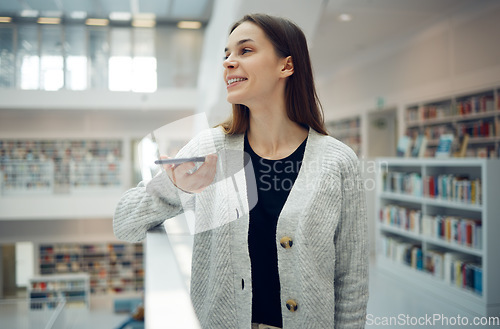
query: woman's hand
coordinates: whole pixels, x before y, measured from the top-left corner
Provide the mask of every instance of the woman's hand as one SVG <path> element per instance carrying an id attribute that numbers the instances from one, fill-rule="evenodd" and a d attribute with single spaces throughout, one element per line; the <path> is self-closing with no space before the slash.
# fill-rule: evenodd
<path id="1" fill-rule="evenodd" d="M 185 192 L 192 193 L 200 193 L 213 182 L 216 172 L 217 154 L 210 154 L 205 157 L 205 161 L 197 170 L 192 173 L 191 170 L 194 170 L 195 166 L 194 162 L 189 162 L 178 165 L 171 164 L 163 165 L 164 168 L 174 185 Z M 161 156 L 160 159 L 167 159 L 170 157 Z"/>

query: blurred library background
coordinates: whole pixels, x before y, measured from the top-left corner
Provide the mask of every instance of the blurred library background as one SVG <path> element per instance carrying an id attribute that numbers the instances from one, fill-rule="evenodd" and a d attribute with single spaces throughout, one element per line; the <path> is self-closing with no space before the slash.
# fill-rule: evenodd
<path id="1" fill-rule="evenodd" d="M 424 0 L 336 0 L 288 1 L 286 6 L 279 0 L 153 0 L 129 1 L 13 0 L 0 2 L 0 328 L 118 328 L 153 291 L 163 296 L 156 303 L 176 297 L 179 306 L 188 297 L 191 236 L 180 234 L 174 224 L 164 232 L 152 232 L 143 243 L 131 244 L 115 239 L 112 229 L 113 212 L 121 195 L 141 180 L 139 143 L 151 130 L 196 114 L 205 114 L 210 125 L 220 122 L 230 113 L 222 77 L 222 57 L 230 25 L 246 13 L 261 12 L 288 17 L 302 27 L 308 39 L 318 90 L 330 134 L 350 146 L 360 158 L 368 202 L 371 255 L 370 296 L 366 328 L 391 327 L 383 321 L 403 313 L 415 319 L 434 314 L 482 320 L 476 326 L 497 327 L 500 314 L 500 260 L 498 255 L 500 227 L 500 82 L 500 2 L 493 0 Z M 180 323 L 177 327 L 196 328 L 188 305 L 186 313 L 148 309 L 148 328 L 160 327 L 165 323 Z M 189 139 L 194 128 L 187 125 L 170 130 L 169 145 L 172 155 Z M 457 324 L 450 321 L 435 326 L 448 329 Z M 126 328 L 140 328 L 145 324 L 135 323 Z M 169 269 L 164 276 L 159 268 Z"/>

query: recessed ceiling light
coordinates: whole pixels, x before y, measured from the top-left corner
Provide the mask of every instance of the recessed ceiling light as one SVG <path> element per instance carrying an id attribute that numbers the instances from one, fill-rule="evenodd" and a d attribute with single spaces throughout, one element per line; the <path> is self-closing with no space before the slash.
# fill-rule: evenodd
<path id="1" fill-rule="evenodd" d="M 39 19 L 38 17 L 37 23 L 42 24 L 59 24 L 61 20 L 61 18 L 57 17 L 40 17 Z"/>
<path id="2" fill-rule="evenodd" d="M 132 16 L 132 14 L 128 12 L 111 12 L 109 16 L 110 19 L 114 21 L 127 21 L 131 20 Z"/>
<path id="3" fill-rule="evenodd" d="M 343 13 L 338 16 L 338 20 L 342 22 L 348 22 L 352 20 L 352 16 L 349 14 Z"/>
<path id="4" fill-rule="evenodd" d="M 153 13 L 138 13 L 133 15 L 133 18 L 139 20 L 154 20 L 156 19 L 156 15 Z"/>
<path id="5" fill-rule="evenodd" d="M 155 20 L 147 19 L 134 19 L 132 22 L 132 26 L 135 27 L 143 27 L 150 28 L 155 27 L 156 23 L 156 21 Z"/>
<path id="6" fill-rule="evenodd" d="M 107 19 L 89 18 L 88 18 L 85 23 L 86 25 L 95 26 L 106 26 L 109 24 L 109 20 Z"/>
<path id="7" fill-rule="evenodd" d="M 177 25 L 178 28 L 185 29 L 197 29 L 201 28 L 201 22 L 197 21 L 179 21 Z"/>
<path id="8" fill-rule="evenodd" d="M 10 23 L 12 21 L 12 17 L 0 17 L 0 23 Z"/>

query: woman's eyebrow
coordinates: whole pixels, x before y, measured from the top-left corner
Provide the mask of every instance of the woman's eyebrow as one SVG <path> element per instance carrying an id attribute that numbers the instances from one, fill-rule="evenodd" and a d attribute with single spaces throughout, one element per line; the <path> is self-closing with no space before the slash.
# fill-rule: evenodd
<path id="1" fill-rule="evenodd" d="M 246 39 L 243 39 L 238 41 L 237 43 L 237 47 L 238 46 L 247 42 L 253 42 L 255 41 L 249 38 Z M 230 50 L 226 47 L 224 50 L 224 52 L 228 52 L 226 51 Z"/>

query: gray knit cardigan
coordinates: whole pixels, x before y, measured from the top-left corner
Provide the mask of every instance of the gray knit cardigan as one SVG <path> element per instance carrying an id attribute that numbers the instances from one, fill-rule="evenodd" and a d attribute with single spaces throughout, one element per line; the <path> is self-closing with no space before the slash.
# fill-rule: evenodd
<path id="1" fill-rule="evenodd" d="M 364 328 L 368 295 L 368 251 L 366 206 L 358 159 L 350 148 L 333 138 L 310 130 L 300 171 L 279 217 L 276 233 L 283 325 L 285 329 L 326 328 Z M 243 167 L 243 157 L 219 157 L 215 183 L 196 195 L 185 193 L 176 188 L 163 172 L 146 184 L 142 183 L 126 192 L 117 205 L 113 223 L 115 235 L 120 239 L 131 242 L 144 240 L 147 230 L 181 213 L 191 204 L 196 218 L 197 233 L 194 238 L 191 285 L 191 296 L 194 309 L 203 328 L 251 329 L 252 305 L 251 265 L 248 248 L 249 206 L 244 170 L 230 179 L 223 180 L 225 165 Z M 244 135 L 225 135 L 220 128 L 212 128 L 201 133 L 192 140 L 178 153 L 178 157 L 204 155 L 225 150 L 239 150 L 243 155 Z M 280 239 L 285 236 L 292 239 L 293 245 L 286 249 L 280 245 Z M 291 312 L 285 304 L 292 299 L 297 305 L 296 312 Z"/>

